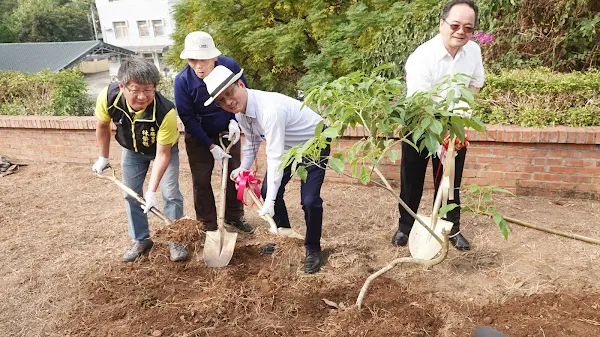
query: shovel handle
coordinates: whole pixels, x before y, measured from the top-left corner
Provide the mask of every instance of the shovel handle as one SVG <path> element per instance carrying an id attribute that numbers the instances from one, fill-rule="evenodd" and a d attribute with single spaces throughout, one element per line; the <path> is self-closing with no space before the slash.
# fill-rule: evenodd
<path id="1" fill-rule="evenodd" d="M 137 201 L 143 206 L 147 205 L 146 204 L 144 199 L 140 197 L 137 193 L 123 183 L 115 177 L 113 169 L 111 167 L 112 176 L 96 173 L 97 176 L 104 179 L 109 180 L 113 182 L 118 186 L 128 195 L 133 198 Z M 173 222 L 161 212 L 161 211 L 154 207 L 149 210 L 153 213 L 166 223 L 169 225 Z"/>
<path id="2" fill-rule="evenodd" d="M 224 157 L 222 165 L 221 190 L 221 198 L 219 202 L 219 205 L 217 217 L 217 224 L 220 231 L 223 236 L 224 225 L 225 221 L 226 201 L 227 184 L 229 179 L 229 159 Z M 233 146 L 233 142 L 229 142 L 229 145 L 225 148 L 223 140 L 224 135 L 221 135 L 219 138 L 221 146 L 224 150 L 227 155 Z"/>
<path id="3" fill-rule="evenodd" d="M 278 233 L 278 229 L 276 224 L 274 220 L 271 215 L 267 214 L 261 217 L 266 220 L 269 224 L 270 228 L 270 232 L 274 233 Z M 263 204 L 261 201 L 250 188 L 248 185 L 247 189 L 251 197 L 254 202 L 258 207 L 260 209 L 262 208 Z"/>

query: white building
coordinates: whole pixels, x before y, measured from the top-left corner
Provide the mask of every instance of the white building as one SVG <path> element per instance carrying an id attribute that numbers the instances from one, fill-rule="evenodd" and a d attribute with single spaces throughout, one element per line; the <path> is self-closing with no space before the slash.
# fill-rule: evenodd
<path id="1" fill-rule="evenodd" d="M 174 43 L 170 37 L 175 29 L 176 25 L 172 15 L 172 6 L 180 0 L 95 0 L 98 13 L 103 41 L 110 44 L 134 51 L 140 56 L 153 61 L 159 69 L 163 69 L 162 54 Z M 109 70 L 112 78 L 116 74 L 119 64 L 118 62 L 111 62 Z"/>

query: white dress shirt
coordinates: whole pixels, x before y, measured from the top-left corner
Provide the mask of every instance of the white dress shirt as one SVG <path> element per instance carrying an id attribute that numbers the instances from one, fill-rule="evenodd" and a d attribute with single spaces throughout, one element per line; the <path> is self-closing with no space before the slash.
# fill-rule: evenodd
<path id="1" fill-rule="evenodd" d="M 323 119 L 307 106 L 302 107 L 303 103 L 297 100 L 279 93 L 248 89 L 246 112 L 234 115 L 246 137 L 242 150 L 242 157 L 241 165 L 243 169 L 249 170 L 256 157 L 261 142 L 266 139 L 267 171 L 268 176 L 267 193 L 265 200 L 275 200 L 283 174 L 279 169 L 283 156 L 293 146 L 303 143 L 314 136 L 316 126 Z"/>
<path id="2" fill-rule="evenodd" d="M 454 58 L 449 54 L 445 47 L 439 34 L 438 35 L 419 46 L 409 57 L 405 65 L 406 72 L 407 96 L 411 96 L 416 92 L 427 91 L 440 82 L 445 75 L 450 75 L 463 73 L 475 79 L 463 79 L 464 85 L 480 88 L 484 85 L 484 71 L 480 47 L 475 42 L 470 41 L 458 50 Z M 442 96 L 445 96 L 445 92 L 441 92 Z"/>

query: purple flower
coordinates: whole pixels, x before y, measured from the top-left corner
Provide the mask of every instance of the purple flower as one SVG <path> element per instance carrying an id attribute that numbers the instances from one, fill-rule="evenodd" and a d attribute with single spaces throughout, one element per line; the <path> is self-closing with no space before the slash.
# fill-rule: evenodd
<path id="1" fill-rule="evenodd" d="M 480 31 L 473 33 L 472 40 L 481 45 L 494 43 L 495 39 L 495 34 L 493 33 L 487 33 Z"/>

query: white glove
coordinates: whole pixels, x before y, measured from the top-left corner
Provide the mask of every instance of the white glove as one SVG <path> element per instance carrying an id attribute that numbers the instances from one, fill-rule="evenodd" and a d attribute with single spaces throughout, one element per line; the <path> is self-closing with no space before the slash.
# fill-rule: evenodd
<path id="1" fill-rule="evenodd" d="M 100 156 L 95 163 L 92 168 L 92 171 L 99 174 L 102 174 L 104 170 L 108 167 L 109 163 L 109 159 L 104 157 Z"/>
<path id="2" fill-rule="evenodd" d="M 240 137 L 241 132 L 237 122 L 234 120 L 230 120 L 228 127 L 228 135 L 224 136 L 232 143 L 235 144 L 239 141 L 241 136 Z"/>
<path id="3" fill-rule="evenodd" d="M 258 212 L 259 216 L 263 216 L 267 215 L 274 216 L 275 213 L 274 208 L 274 201 L 272 200 L 266 200 L 263 205 L 263 206 Z"/>
<path id="4" fill-rule="evenodd" d="M 153 192 L 147 191 L 145 195 L 145 201 L 146 205 L 141 207 L 144 211 L 144 213 L 148 213 L 152 207 L 154 207 L 158 209 L 159 204 L 156 196 L 156 192 Z"/>
<path id="5" fill-rule="evenodd" d="M 249 171 L 241 167 L 238 167 L 231 172 L 230 177 L 231 180 L 235 180 L 238 175 L 243 172 L 245 172 Z"/>
<path id="6" fill-rule="evenodd" d="M 215 145 L 213 149 L 210 150 L 210 151 L 214 158 L 220 166 L 222 169 L 223 165 L 223 160 L 226 158 L 231 158 L 231 155 L 227 154 L 220 146 L 216 145 Z"/>
<path id="7" fill-rule="evenodd" d="M 469 104 L 463 101 L 459 101 L 455 106 L 454 104 L 453 110 L 452 112 L 463 118 L 470 118 L 472 115 L 472 110 L 469 105 Z"/>

